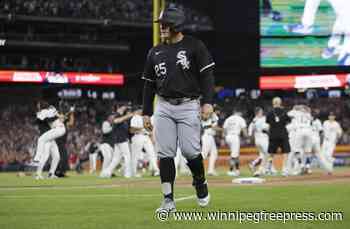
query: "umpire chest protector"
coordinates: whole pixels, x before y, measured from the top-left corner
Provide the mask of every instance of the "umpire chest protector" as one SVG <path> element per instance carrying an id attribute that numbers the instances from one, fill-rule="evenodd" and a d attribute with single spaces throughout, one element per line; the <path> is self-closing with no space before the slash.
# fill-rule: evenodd
<path id="1" fill-rule="evenodd" d="M 201 76 L 201 72 L 215 65 L 212 58 L 204 44 L 200 41 L 190 36 L 184 36 L 182 40 L 173 44 L 161 44 L 153 48 L 149 51 L 143 76 L 144 80 L 155 82 L 157 94 L 165 98 L 197 98 L 201 95 L 199 81 Z"/>

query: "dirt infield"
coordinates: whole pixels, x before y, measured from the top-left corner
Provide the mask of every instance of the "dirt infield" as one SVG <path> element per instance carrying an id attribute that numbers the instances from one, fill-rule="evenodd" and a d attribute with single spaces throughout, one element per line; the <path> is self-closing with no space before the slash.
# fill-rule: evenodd
<path id="1" fill-rule="evenodd" d="M 231 177 L 209 177 L 208 182 L 211 187 L 243 186 L 241 185 L 250 186 L 248 185 L 272 186 L 295 185 L 329 184 L 334 183 L 346 183 L 350 182 L 350 170 L 348 171 L 344 171 L 331 175 L 325 174 L 320 172 L 308 175 L 298 176 L 280 177 L 282 176 L 274 177 L 266 177 L 266 182 L 259 184 L 234 184 Z M 125 185 L 129 186 L 146 187 L 154 187 L 154 185 L 159 185 L 159 181 L 155 180 L 145 181 L 139 181 L 135 180 L 133 181 L 129 181 L 121 182 L 117 183 L 122 186 Z M 191 187 L 191 179 L 188 177 L 181 177 L 176 180 L 176 187 Z"/>
<path id="2" fill-rule="evenodd" d="M 208 177 L 208 182 L 210 187 L 223 187 L 246 186 L 277 186 L 300 185 L 328 184 L 337 183 L 350 183 L 350 169 L 345 169 L 347 170 L 338 171 L 331 176 L 320 171 L 315 172 L 309 175 L 284 177 L 280 176 L 274 176 L 264 177 L 265 182 L 261 184 L 240 184 L 232 183 L 232 177 L 224 176 L 212 177 Z M 159 178 L 124 179 L 119 179 L 118 177 L 110 180 L 110 183 L 106 184 L 98 184 L 94 183 L 88 184 L 59 185 L 55 184 L 49 185 L 42 185 L 34 184 L 26 186 L 26 185 L 16 186 L 18 185 L 1 186 L 0 190 L 18 190 L 53 189 L 91 189 L 98 188 L 96 189 L 113 188 L 133 188 L 138 189 L 159 187 Z M 191 187 L 192 180 L 190 176 L 179 176 L 176 181 L 176 187 Z"/>

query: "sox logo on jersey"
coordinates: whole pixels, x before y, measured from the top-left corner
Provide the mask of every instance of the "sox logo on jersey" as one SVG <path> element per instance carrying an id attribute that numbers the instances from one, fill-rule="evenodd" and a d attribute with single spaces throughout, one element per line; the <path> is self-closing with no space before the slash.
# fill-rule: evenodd
<path id="1" fill-rule="evenodd" d="M 176 63 L 177 64 L 181 64 L 182 66 L 182 68 L 183 70 L 191 68 L 190 67 L 190 62 L 189 62 L 187 57 L 186 55 L 186 51 L 182 50 L 183 51 L 180 51 L 177 53 L 177 57 L 178 59 Z"/>

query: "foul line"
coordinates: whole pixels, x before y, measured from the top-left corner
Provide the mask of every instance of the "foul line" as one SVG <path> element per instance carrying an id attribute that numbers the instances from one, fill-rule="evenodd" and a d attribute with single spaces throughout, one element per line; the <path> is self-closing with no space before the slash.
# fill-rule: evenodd
<path id="1" fill-rule="evenodd" d="M 195 199 L 197 197 L 194 195 L 189 196 L 185 197 L 177 198 L 173 201 L 178 202 L 191 199 Z"/>
<path id="2" fill-rule="evenodd" d="M 108 185 L 93 185 L 69 186 L 51 186 L 53 185 L 44 186 L 46 185 L 40 186 L 14 187 L 0 187 L 0 192 L 3 191 L 10 191 L 31 190 L 45 190 L 43 189 L 49 190 L 53 190 L 72 189 L 91 189 L 108 188 L 121 187 L 121 185 L 119 184 L 112 184 Z"/>
<path id="3" fill-rule="evenodd" d="M 103 198 L 106 197 L 130 197 L 134 198 L 151 197 L 159 197 L 159 194 L 55 194 L 57 193 L 50 195 L 4 195 L 0 196 L 0 199 L 15 198 L 22 199 L 26 199 L 45 198 L 57 198 L 58 196 L 64 198 L 80 198 L 99 197 Z"/>

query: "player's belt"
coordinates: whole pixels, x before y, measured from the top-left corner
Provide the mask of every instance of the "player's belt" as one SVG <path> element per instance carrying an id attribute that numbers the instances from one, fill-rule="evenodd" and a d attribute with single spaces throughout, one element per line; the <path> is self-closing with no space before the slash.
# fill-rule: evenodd
<path id="1" fill-rule="evenodd" d="M 191 101 L 197 99 L 195 98 L 186 98 L 188 97 L 180 98 L 173 98 L 159 97 L 166 101 L 172 105 L 179 105 L 183 103 Z"/>

